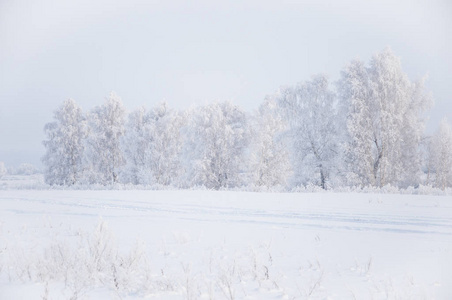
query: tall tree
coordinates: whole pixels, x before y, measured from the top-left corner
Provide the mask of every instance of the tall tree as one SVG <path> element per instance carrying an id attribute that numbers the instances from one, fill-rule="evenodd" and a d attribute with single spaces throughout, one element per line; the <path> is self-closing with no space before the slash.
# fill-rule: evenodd
<path id="1" fill-rule="evenodd" d="M 281 135 L 286 128 L 287 124 L 283 120 L 281 116 L 278 112 L 276 102 L 274 98 L 267 98 L 252 119 L 251 160 L 251 168 L 252 182 L 256 185 L 270 187 L 278 185 L 286 185 L 288 179 L 292 172 L 289 155 Z"/>
<path id="2" fill-rule="evenodd" d="M 125 163 L 124 155 L 120 146 L 120 141 L 125 131 L 124 125 L 125 121 L 125 109 L 119 96 L 112 92 L 103 105 L 93 109 L 89 116 L 90 135 L 88 140 L 89 150 L 89 160 L 90 168 L 89 181 L 93 183 L 107 184 L 117 183 L 120 169 Z"/>
<path id="3" fill-rule="evenodd" d="M 54 122 L 47 123 L 44 128 L 47 139 L 43 143 L 47 151 L 42 159 L 45 166 L 45 180 L 48 184 L 55 185 L 73 185 L 81 180 L 83 171 L 83 158 L 85 149 L 84 142 L 87 136 L 87 125 L 85 117 L 81 109 L 74 100 L 68 98 L 54 113 Z"/>
<path id="4" fill-rule="evenodd" d="M 144 108 L 132 112 L 126 125 L 126 133 L 123 140 L 123 147 L 127 162 L 125 176 L 126 182 L 130 182 L 136 184 L 157 184 L 168 185 L 174 182 L 178 178 L 180 171 L 180 164 L 179 159 L 181 147 L 181 141 L 180 130 L 183 123 L 183 119 L 182 115 L 175 111 L 168 108 L 166 103 L 162 103 L 147 112 Z"/>
<path id="5" fill-rule="evenodd" d="M 295 185 L 304 184 L 316 184 L 326 189 L 331 178 L 331 174 L 334 170 L 334 163 L 337 151 L 337 135 L 336 131 L 334 102 L 335 98 L 333 93 L 330 89 L 327 77 L 323 75 L 318 75 L 313 77 L 311 81 L 302 82 L 295 86 L 281 89 L 280 94 L 277 101 L 283 115 L 288 122 L 289 126 L 286 136 L 290 139 L 292 162 L 294 173 L 293 181 Z"/>
<path id="6" fill-rule="evenodd" d="M 151 180 L 148 172 L 149 166 L 149 152 L 151 141 L 152 143 L 150 124 L 147 112 L 144 107 L 142 107 L 128 114 L 128 120 L 125 126 L 125 134 L 122 140 L 122 146 L 126 160 L 126 164 L 121 175 L 122 182 L 136 184 L 150 184 Z"/>
<path id="7" fill-rule="evenodd" d="M 188 125 L 184 131 L 185 142 L 184 149 L 186 173 L 185 176 L 185 184 L 190 186 L 201 185 L 211 189 L 218 189 L 226 187 L 233 187 L 242 184 L 242 176 L 245 169 L 244 157 L 249 141 L 249 129 L 246 114 L 238 107 L 228 102 L 223 102 L 219 103 L 214 103 L 191 110 Z"/>
<path id="8" fill-rule="evenodd" d="M 339 114 L 339 120 L 341 124 L 343 141 L 342 142 L 344 158 L 344 165 L 342 170 L 344 175 L 345 182 L 350 185 L 375 185 L 376 177 L 376 173 L 378 169 L 381 152 L 378 151 L 378 142 L 375 135 L 375 128 L 379 122 L 375 113 L 376 108 L 370 100 L 370 82 L 368 72 L 363 62 L 358 60 L 354 60 L 341 71 L 341 79 L 338 83 L 338 87 L 340 103 Z"/>
<path id="9" fill-rule="evenodd" d="M 176 111 L 168 108 L 167 104 L 164 102 L 150 110 L 149 117 L 153 129 L 151 133 L 152 139 L 150 155 L 150 167 L 153 182 L 158 184 L 167 185 L 175 182 L 178 178 L 181 172 L 180 153 L 182 146 L 182 140 L 180 131 L 185 121 L 183 115 Z"/>
<path id="10" fill-rule="evenodd" d="M 435 187 L 440 188 L 443 190 L 447 187 L 452 186 L 452 128 L 448 123 L 446 119 L 443 119 L 440 124 L 439 128 L 433 136 L 431 140 L 430 153 L 430 157 L 432 166 L 432 170 L 435 174 L 435 178 L 434 183 Z"/>
<path id="11" fill-rule="evenodd" d="M 347 107 L 340 110 L 346 113 L 346 121 L 348 137 L 345 147 L 346 157 L 349 163 L 349 171 L 354 175 L 349 177 L 354 179 L 356 184 L 365 185 L 383 186 L 387 184 L 394 184 L 400 186 L 412 185 L 419 181 L 421 163 L 420 146 L 424 123 L 423 114 L 431 102 L 430 97 L 424 93 L 423 80 L 412 83 L 402 70 L 399 58 L 394 55 L 390 49 L 386 47 L 385 51 L 375 54 L 368 67 L 364 67 L 363 63 L 354 61 L 342 71 L 339 83 L 339 90 L 341 105 Z"/>

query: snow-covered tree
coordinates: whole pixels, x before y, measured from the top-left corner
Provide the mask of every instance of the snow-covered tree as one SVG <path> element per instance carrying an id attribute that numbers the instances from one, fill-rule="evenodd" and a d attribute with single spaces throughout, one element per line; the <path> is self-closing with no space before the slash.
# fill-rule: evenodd
<path id="1" fill-rule="evenodd" d="M 162 103 L 148 112 L 143 108 L 138 109 L 129 115 L 129 119 L 126 125 L 126 132 L 123 141 L 123 146 L 127 163 L 123 177 L 126 182 L 130 182 L 134 184 L 159 184 L 168 185 L 178 178 L 180 171 L 179 157 L 181 148 L 181 142 L 180 129 L 184 118 L 177 112 L 168 108 L 166 103 Z"/>
<path id="2" fill-rule="evenodd" d="M 337 152 L 337 135 L 335 122 L 334 95 L 330 89 L 327 77 L 323 75 L 318 75 L 313 77 L 311 81 L 300 83 L 294 87 L 282 88 L 277 99 L 278 104 L 284 117 L 288 122 L 289 126 L 285 136 L 289 139 L 294 172 L 293 181 L 294 185 L 305 184 L 315 184 L 320 186 L 325 189 L 330 184 L 331 174 L 334 170 L 334 164 Z"/>
<path id="3" fill-rule="evenodd" d="M 342 107 L 341 111 L 346 113 L 347 138 L 345 142 L 345 156 L 351 175 L 347 177 L 356 184 L 365 185 L 383 186 L 387 184 L 393 184 L 401 186 L 411 185 L 419 182 L 420 168 L 421 164 L 420 145 L 424 125 L 423 114 L 432 101 L 424 92 L 423 81 L 412 83 L 402 70 L 399 58 L 394 55 L 390 49 L 386 49 L 375 55 L 372 59 L 369 67 L 365 67 L 362 62 L 354 61 L 342 71 L 339 86 L 340 99 Z"/>
<path id="4" fill-rule="evenodd" d="M 344 165 L 342 170 L 345 177 L 344 179 L 347 184 L 354 185 L 375 185 L 375 171 L 378 170 L 379 160 L 379 155 L 374 135 L 374 126 L 379 123 L 376 117 L 374 104 L 370 99 L 370 83 L 367 70 L 363 62 L 354 59 L 341 73 L 341 79 L 338 84 L 338 88 L 340 101 L 339 116 L 339 122 L 341 122 L 341 127 Z"/>
<path id="5" fill-rule="evenodd" d="M 61 107 L 54 112 L 54 122 L 47 123 L 44 128 L 47 138 L 43 143 L 46 149 L 46 153 L 42 159 L 45 167 L 44 175 L 47 183 L 53 185 L 72 185 L 80 181 L 83 171 L 84 141 L 87 136 L 87 128 L 85 118 L 81 109 L 74 100 L 68 99 L 63 103 Z"/>
<path id="6" fill-rule="evenodd" d="M 185 176 L 185 184 L 189 186 L 202 185 L 210 189 L 219 189 L 225 187 L 233 187 L 242 184 L 242 174 L 245 169 L 245 152 L 249 143 L 249 129 L 246 114 L 238 107 L 229 102 L 222 102 L 220 103 L 214 103 L 194 109 L 190 112 L 188 124 L 184 131 L 184 162 L 186 171 Z"/>
<path id="7" fill-rule="evenodd" d="M 2 178 L 7 172 L 7 170 L 4 164 L 5 163 L 0 161 L 0 178 Z"/>
<path id="8" fill-rule="evenodd" d="M 128 120 L 125 126 L 125 134 L 122 140 L 122 146 L 126 162 L 124 169 L 121 175 L 121 181 L 126 183 L 139 184 L 146 184 L 151 183 L 148 174 L 149 165 L 148 161 L 150 145 L 151 141 L 150 132 L 151 131 L 147 114 L 145 108 L 142 107 L 128 114 Z"/>
<path id="9" fill-rule="evenodd" d="M 403 171 L 399 185 L 403 187 L 418 185 L 421 179 L 422 171 L 422 147 L 425 136 L 424 134 L 426 118 L 426 111 L 432 106 L 433 102 L 431 95 L 426 93 L 424 83 L 427 77 L 424 77 L 414 82 L 411 82 L 410 86 L 408 106 L 403 115 L 402 130 L 402 147 L 403 149 L 401 157 Z"/>
<path id="10" fill-rule="evenodd" d="M 125 131 L 124 127 L 125 119 L 125 109 L 119 96 L 112 92 L 103 105 L 95 108 L 89 113 L 89 122 L 90 132 L 88 140 L 88 147 L 89 151 L 87 155 L 89 167 L 88 179 L 89 183 L 110 184 L 117 182 L 119 178 L 119 173 L 121 168 L 125 163 L 124 155 L 120 146 L 120 141 Z"/>
<path id="11" fill-rule="evenodd" d="M 152 140 L 149 156 L 150 156 L 150 169 L 152 176 L 152 182 L 157 184 L 168 185 L 175 182 L 181 173 L 180 154 L 182 146 L 182 142 L 180 130 L 184 123 L 184 116 L 178 112 L 168 108 L 167 103 L 162 103 L 149 111 L 149 119 L 152 125 L 152 130 L 151 134 Z"/>
<path id="12" fill-rule="evenodd" d="M 291 174 L 291 168 L 289 154 L 281 137 L 281 133 L 286 129 L 286 124 L 283 120 L 277 109 L 275 98 L 267 98 L 264 103 L 260 106 L 258 111 L 253 117 L 252 122 L 251 157 L 251 168 L 252 182 L 256 185 L 270 187 L 278 185 L 286 185 L 288 179 Z"/>
<path id="13" fill-rule="evenodd" d="M 441 188 L 443 190 L 447 187 L 452 187 L 452 128 L 448 123 L 446 119 L 443 119 L 440 124 L 439 128 L 433 136 L 431 140 L 430 149 L 430 156 L 431 168 L 435 176 L 434 183 L 435 187 Z"/>

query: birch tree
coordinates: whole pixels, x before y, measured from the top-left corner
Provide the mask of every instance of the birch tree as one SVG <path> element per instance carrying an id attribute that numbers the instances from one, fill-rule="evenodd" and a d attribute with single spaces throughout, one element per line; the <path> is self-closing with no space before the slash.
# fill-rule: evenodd
<path id="1" fill-rule="evenodd" d="M 326 190 L 331 178 L 331 174 L 334 170 L 334 163 L 337 152 L 337 135 L 335 121 L 334 96 L 333 92 L 329 89 L 329 83 L 327 77 L 323 75 L 313 76 L 311 81 L 302 82 L 295 86 L 281 89 L 280 94 L 277 101 L 283 115 L 289 124 L 286 136 L 290 141 L 292 162 L 292 166 L 294 171 L 293 182 L 295 185 L 304 184 L 316 184 Z"/>
<path id="2" fill-rule="evenodd" d="M 438 129 L 431 139 L 430 153 L 431 157 L 432 171 L 435 173 L 434 186 L 443 190 L 447 187 L 452 187 L 452 129 L 446 119 L 443 119 L 440 124 Z"/>
<path id="3" fill-rule="evenodd" d="M 81 109 L 73 99 L 67 99 L 54 113 L 54 122 L 47 123 L 44 128 L 47 139 L 43 141 L 46 152 L 42 160 L 45 167 L 44 174 L 46 183 L 53 185 L 72 185 L 79 182 L 83 175 L 83 159 L 85 152 L 85 145 L 84 143 L 88 133 L 86 119 Z"/>
<path id="4" fill-rule="evenodd" d="M 260 186 L 272 187 L 279 185 L 286 185 L 287 179 L 291 176 L 292 172 L 290 161 L 289 153 L 281 135 L 286 129 L 287 124 L 283 120 L 278 111 L 275 98 L 267 98 L 253 117 L 252 128 L 251 151 L 251 163 L 252 181 L 255 185 Z"/>
<path id="5" fill-rule="evenodd" d="M 149 154 L 150 144 L 152 140 L 150 132 L 151 131 L 148 117 L 145 108 L 142 107 L 129 114 L 127 123 L 125 125 L 125 133 L 122 139 L 122 147 L 126 160 L 126 164 L 121 175 L 122 182 L 136 184 L 151 184 L 151 179 L 148 170 L 150 168 L 149 163 Z"/>
<path id="6" fill-rule="evenodd" d="M 126 182 L 130 182 L 134 184 L 155 184 L 168 185 L 175 182 L 179 177 L 181 170 L 180 162 L 181 140 L 180 130 L 183 123 L 183 117 L 180 113 L 168 108 L 167 103 L 162 103 L 147 112 L 143 107 L 131 113 L 126 126 L 126 133 L 123 140 L 123 146 L 126 157 L 127 163 L 124 176 Z"/>
<path id="7" fill-rule="evenodd" d="M 245 152 L 249 143 L 249 130 L 246 115 L 240 108 L 229 102 L 222 102 L 218 103 L 214 103 L 191 110 L 189 117 L 188 125 L 184 131 L 185 142 L 184 145 L 185 185 L 191 186 L 202 185 L 210 189 L 218 189 L 228 187 L 234 187 L 243 183 L 243 174 L 246 169 L 244 166 L 245 162 Z"/>
<path id="8" fill-rule="evenodd" d="M 376 173 L 378 169 L 381 152 L 377 152 L 378 146 L 375 134 L 378 121 L 375 112 L 376 107 L 370 99 L 371 95 L 370 84 L 368 72 L 363 62 L 356 60 L 347 65 L 341 73 L 341 79 L 338 84 L 338 88 L 340 101 L 340 121 L 345 120 L 341 123 L 343 134 L 343 139 L 342 144 L 343 148 L 344 168 L 345 182 L 351 185 L 375 185 L 376 179 Z"/>
<path id="9" fill-rule="evenodd" d="M 420 144 L 424 126 L 423 114 L 431 103 L 431 99 L 424 91 L 423 80 L 412 83 L 406 74 L 402 71 L 400 59 L 394 55 L 390 49 L 386 47 L 385 51 L 375 54 L 367 68 L 361 61 L 354 61 L 342 71 L 339 83 L 339 92 L 341 105 L 347 107 L 342 110 L 346 115 L 347 138 L 345 142 L 345 155 L 352 181 L 360 185 L 382 186 L 389 184 L 404 186 L 416 184 L 420 180 L 421 166 Z"/>
<path id="10" fill-rule="evenodd" d="M 120 146 L 120 141 L 125 132 L 124 124 L 125 122 L 125 109 L 119 96 L 112 92 L 103 105 L 97 107 L 93 109 L 89 116 L 90 135 L 88 140 L 89 150 L 88 160 L 90 171 L 88 180 L 92 183 L 97 183 L 105 185 L 118 182 L 120 169 L 125 163 L 124 155 Z"/>

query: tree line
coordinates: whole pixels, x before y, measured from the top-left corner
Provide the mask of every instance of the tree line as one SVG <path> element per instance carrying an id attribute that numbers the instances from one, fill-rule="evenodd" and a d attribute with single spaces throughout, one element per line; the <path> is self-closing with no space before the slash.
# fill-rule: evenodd
<path id="1" fill-rule="evenodd" d="M 65 101 L 54 113 L 54 120 L 43 127 L 47 138 L 43 142 L 47 152 L 42 160 L 45 166 L 45 181 L 52 185 L 97 184 L 106 185 L 118 183 L 148 185 L 169 185 L 184 188 L 200 186 L 210 189 L 232 188 L 251 185 L 270 188 L 275 186 L 292 187 L 314 185 L 327 189 L 342 186 L 363 187 L 367 186 L 380 187 L 390 185 L 404 188 L 409 186 L 428 185 L 444 189 L 452 185 L 452 129 L 445 119 L 433 136 L 425 136 L 424 129 L 426 114 L 433 101 L 424 88 L 424 79 L 412 82 L 402 70 L 400 59 L 387 47 L 373 56 L 367 64 L 359 60 L 354 60 L 344 67 L 337 82 L 331 83 L 326 75 L 314 75 L 311 79 L 292 86 L 283 87 L 273 94 L 266 97 L 257 111 L 249 113 L 230 102 L 217 102 L 180 111 L 173 109 L 162 103 L 150 109 L 142 107 L 127 114 L 119 96 L 112 92 L 103 104 L 86 113 L 71 99 Z"/>

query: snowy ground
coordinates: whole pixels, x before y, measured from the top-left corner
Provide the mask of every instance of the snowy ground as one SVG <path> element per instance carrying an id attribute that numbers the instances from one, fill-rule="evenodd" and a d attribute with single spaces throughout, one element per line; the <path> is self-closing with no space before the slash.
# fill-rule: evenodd
<path id="1" fill-rule="evenodd" d="M 141 298 L 164 299 L 452 299 L 452 197 L 435 196 L 336 193 L 298 194 L 190 191 L 64 191 L 0 190 L 0 299 L 137 299 Z"/>

